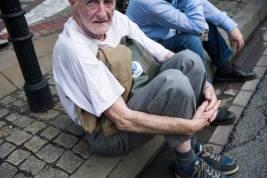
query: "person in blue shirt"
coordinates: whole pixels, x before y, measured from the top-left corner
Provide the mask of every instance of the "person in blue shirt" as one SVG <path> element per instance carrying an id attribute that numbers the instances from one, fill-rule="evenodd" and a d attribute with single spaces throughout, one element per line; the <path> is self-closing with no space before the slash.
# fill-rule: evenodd
<path id="1" fill-rule="evenodd" d="M 243 37 L 236 24 L 226 13 L 219 10 L 208 1 L 206 0 L 131 0 L 126 10 L 126 14 L 132 21 L 136 23 L 139 27 L 148 37 L 161 44 L 166 48 L 176 53 L 185 49 L 190 49 L 200 56 L 206 67 L 206 63 L 203 51 L 203 47 L 206 50 L 212 61 L 212 62 L 217 68 L 214 78 L 215 82 L 226 82 L 230 81 L 239 82 L 255 79 L 256 75 L 254 71 L 249 72 L 241 70 L 239 66 L 232 64 L 229 60 L 233 53 L 232 49 L 229 49 L 224 39 L 218 30 L 216 26 L 220 27 L 227 32 L 229 38 L 230 44 L 233 49 L 236 46 L 237 51 L 240 51 L 244 45 Z M 236 118 L 232 112 L 219 108 L 216 119 L 210 125 L 226 125 L 234 122 Z M 208 39 L 206 39 L 202 42 L 200 38 L 200 34 L 205 34 L 206 31 Z M 208 79 L 210 83 L 212 82 Z"/>

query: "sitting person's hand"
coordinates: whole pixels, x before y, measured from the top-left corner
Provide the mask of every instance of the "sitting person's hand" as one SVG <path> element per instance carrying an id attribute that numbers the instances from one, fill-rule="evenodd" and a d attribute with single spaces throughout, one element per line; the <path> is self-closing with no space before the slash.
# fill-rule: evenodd
<path id="1" fill-rule="evenodd" d="M 208 105 L 206 106 L 205 111 L 209 111 L 215 108 L 218 101 L 213 87 L 209 82 L 206 82 L 206 87 L 205 85 L 204 93 L 203 91 L 205 101 L 208 101 Z M 217 114 L 217 109 L 216 111 L 212 117 L 210 118 L 209 122 L 211 122 L 215 119 Z"/>
<path id="2" fill-rule="evenodd" d="M 206 111 L 206 109 L 209 104 L 209 102 L 208 101 L 204 101 L 197 109 L 192 119 L 192 121 L 195 121 L 196 123 L 194 127 L 195 130 L 194 131 L 196 132 L 201 130 L 204 126 L 208 126 L 215 118 L 217 114 L 217 111 L 221 102 L 219 99 L 217 102 L 216 100 L 214 107 L 208 111 Z"/>
<path id="3" fill-rule="evenodd" d="M 236 47 L 238 52 L 243 48 L 244 44 L 243 36 L 238 28 L 237 27 L 233 29 L 228 35 L 230 43 L 232 50 L 235 46 L 235 42 L 237 45 Z"/>

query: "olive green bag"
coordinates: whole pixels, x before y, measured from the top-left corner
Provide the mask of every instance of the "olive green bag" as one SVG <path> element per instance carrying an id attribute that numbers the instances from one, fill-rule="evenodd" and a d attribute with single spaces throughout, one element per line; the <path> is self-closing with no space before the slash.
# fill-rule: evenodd
<path id="1" fill-rule="evenodd" d="M 134 61 L 138 62 L 141 66 L 143 70 L 141 75 L 137 77 L 132 77 L 132 84 L 131 89 L 128 96 L 128 100 L 142 88 L 145 86 L 158 75 L 160 68 L 161 65 L 141 44 L 134 40 L 124 37 L 121 40 L 121 44 L 122 44 L 129 48 L 132 52 L 132 61 Z"/>

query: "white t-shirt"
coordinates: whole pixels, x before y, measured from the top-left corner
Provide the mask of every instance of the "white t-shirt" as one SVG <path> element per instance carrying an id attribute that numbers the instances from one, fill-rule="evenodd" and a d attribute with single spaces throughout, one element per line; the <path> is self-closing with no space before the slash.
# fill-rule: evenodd
<path id="1" fill-rule="evenodd" d="M 106 34 L 106 39 L 102 41 L 94 39 L 85 34 L 84 32 L 72 18 L 71 16 L 65 24 L 63 32 L 59 36 L 54 48 L 53 55 L 53 74 L 58 94 L 63 106 L 68 114 L 75 123 L 81 125 L 75 108 L 75 104 L 81 108 L 99 117 L 107 109 L 119 98 L 124 91 L 124 89 L 104 64 L 96 58 L 100 46 L 116 47 L 118 46 L 122 37 L 126 36 L 139 42 L 160 62 L 166 57 L 168 50 L 159 44 L 147 38 L 137 25 L 132 22 L 124 15 L 117 11 L 115 11 L 110 28 Z"/>

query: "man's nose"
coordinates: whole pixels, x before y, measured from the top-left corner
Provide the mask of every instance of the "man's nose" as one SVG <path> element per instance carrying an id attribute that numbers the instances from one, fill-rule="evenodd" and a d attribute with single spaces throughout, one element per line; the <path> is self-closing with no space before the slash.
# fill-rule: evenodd
<path id="1" fill-rule="evenodd" d="M 99 4 L 98 13 L 97 11 L 97 16 L 101 19 L 105 19 L 107 14 L 106 12 L 106 8 L 103 2 L 100 2 Z"/>

